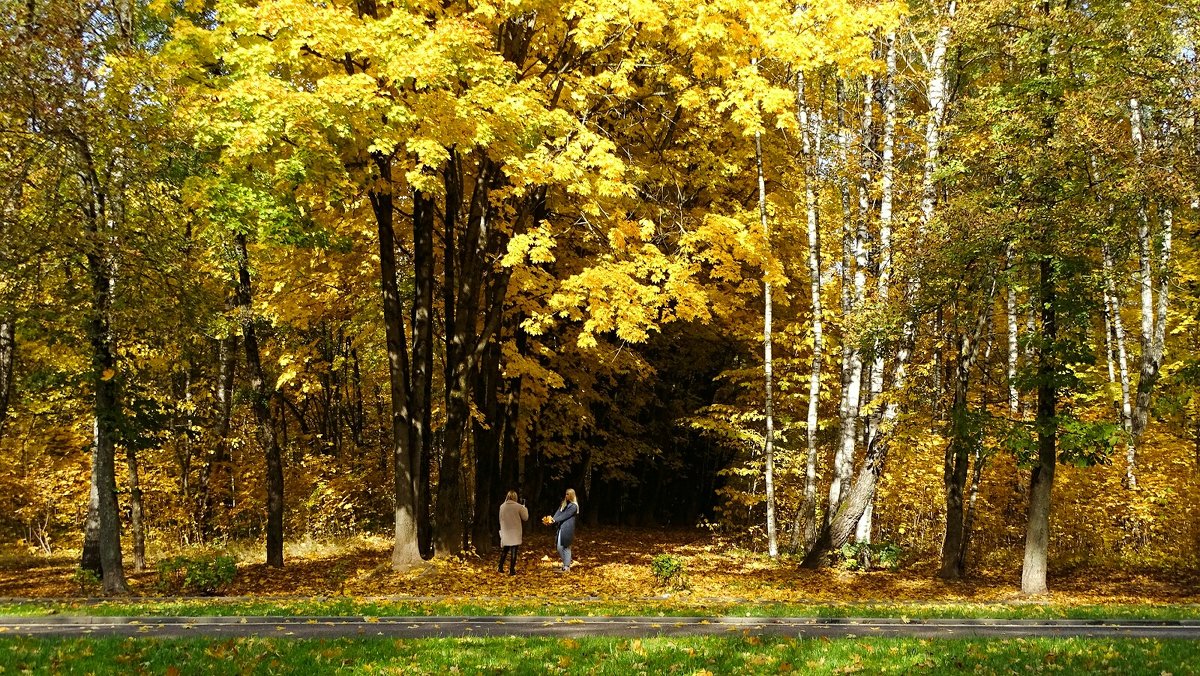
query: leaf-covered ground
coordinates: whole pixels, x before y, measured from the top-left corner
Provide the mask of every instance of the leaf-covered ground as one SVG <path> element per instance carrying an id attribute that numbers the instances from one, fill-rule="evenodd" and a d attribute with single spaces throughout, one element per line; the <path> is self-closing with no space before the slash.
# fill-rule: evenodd
<path id="1" fill-rule="evenodd" d="M 612 528 L 583 528 L 574 547 L 576 562 L 570 574 L 557 574 L 557 557 L 549 534 L 538 530 L 527 536 L 517 575 L 498 574 L 495 559 L 474 557 L 436 559 L 406 572 L 392 572 L 387 539 L 357 539 L 340 543 L 298 543 L 289 546 L 284 570 L 267 568 L 258 549 L 232 548 L 241 560 L 236 580 L 224 593 L 229 596 L 261 597 L 384 596 L 428 598 L 465 602 L 475 599 L 575 600 L 653 602 L 669 593 L 671 601 L 842 604 L 892 602 L 984 603 L 1021 601 L 1018 570 L 986 572 L 964 582 L 948 583 L 934 579 L 928 562 L 918 562 L 900 571 L 860 573 L 836 569 L 813 572 L 799 569 L 798 560 L 785 556 L 774 562 L 763 555 L 736 548 L 705 532 Z M 1200 578 L 1195 571 L 1146 573 L 1078 568 L 1066 573 L 1052 573 L 1049 602 L 1060 605 L 1133 604 L 1200 604 Z M 11 556 L 0 562 L 0 597 L 65 598 L 81 595 L 74 578 L 78 560 L 72 552 L 53 557 Z M 662 553 L 677 555 L 684 563 L 688 586 L 683 590 L 667 590 L 657 584 L 650 567 L 651 558 Z M 148 572 L 129 575 L 133 595 L 157 596 L 153 557 Z"/>

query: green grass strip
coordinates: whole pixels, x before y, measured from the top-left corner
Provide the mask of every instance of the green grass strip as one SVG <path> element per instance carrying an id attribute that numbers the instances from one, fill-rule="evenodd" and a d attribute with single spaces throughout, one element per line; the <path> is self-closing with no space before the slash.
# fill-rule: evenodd
<path id="1" fill-rule="evenodd" d="M 270 639 L 61 639 L 0 637 L 0 671 L 5 673 L 108 674 L 115 670 L 145 673 L 233 674 L 328 673 L 342 674 L 549 673 L 627 674 L 785 673 L 789 672 L 822 674 L 862 672 L 888 674 L 929 673 L 1005 674 L 1029 671 L 1056 671 L 1068 673 L 1196 674 L 1200 668 L 1200 642 L 1181 640 L 1020 639 L 1008 640 L 938 640 L 883 638 L 833 640 L 776 638 L 710 637 L 624 639 L 610 638 L 559 639 L 554 638 L 426 639 L 409 640 L 375 639 L 298 640 Z"/>

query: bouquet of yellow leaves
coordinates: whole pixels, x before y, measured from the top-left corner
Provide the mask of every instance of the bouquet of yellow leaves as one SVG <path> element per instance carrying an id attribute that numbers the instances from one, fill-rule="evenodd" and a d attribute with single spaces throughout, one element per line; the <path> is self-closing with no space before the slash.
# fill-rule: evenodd
<path id="1" fill-rule="evenodd" d="M 551 516 L 544 516 L 542 519 L 542 523 L 545 525 L 551 525 L 553 522 L 553 517 Z"/>

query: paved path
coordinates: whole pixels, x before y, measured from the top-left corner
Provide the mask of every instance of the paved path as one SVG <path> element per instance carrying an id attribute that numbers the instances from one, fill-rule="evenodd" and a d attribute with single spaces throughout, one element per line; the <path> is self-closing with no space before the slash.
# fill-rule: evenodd
<path id="1" fill-rule="evenodd" d="M 1100 638 L 1167 638 L 1200 639 L 1200 620 L 1076 620 L 910 619 L 766 617 L 552 617 L 509 616 L 475 617 L 114 617 L 56 616 L 0 617 L 0 635 L 159 637 L 240 637 L 249 636 L 287 638 L 387 637 L 398 638 L 532 636 L 571 637 L 602 636 L 631 637 L 717 635 L 738 635 L 842 638 L 872 636 L 935 638 L 1095 637 Z"/>

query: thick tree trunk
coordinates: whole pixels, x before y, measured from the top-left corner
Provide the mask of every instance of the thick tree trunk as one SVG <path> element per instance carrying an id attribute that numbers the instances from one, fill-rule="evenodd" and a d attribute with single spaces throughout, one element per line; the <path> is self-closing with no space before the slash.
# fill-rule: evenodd
<path id="1" fill-rule="evenodd" d="M 853 474 L 854 455 L 858 434 L 858 412 L 861 394 L 862 370 L 862 358 L 854 328 L 865 282 L 865 269 L 858 266 L 864 248 L 851 211 L 849 170 L 850 132 L 846 124 L 844 82 L 838 79 L 838 92 L 839 162 L 842 174 L 838 180 L 842 206 L 842 258 L 841 275 L 842 343 L 841 388 L 839 403 L 839 436 L 834 456 L 833 476 L 830 487 L 827 519 L 836 513 Z"/>
<path id="2" fill-rule="evenodd" d="M 113 280 L 110 271 L 111 264 L 102 255 L 90 255 L 93 281 L 93 317 L 90 323 L 93 356 L 94 394 L 94 433 L 92 483 L 92 501 L 95 505 L 95 537 L 85 536 L 84 566 L 95 570 L 94 562 L 98 561 L 105 593 L 123 593 L 128 591 L 123 568 L 120 540 L 120 523 L 115 472 L 115 449 L 118 421 L 121 414 L 119 395 L 116 377 L 116 357 L 112 347 L 112 334 L 110 322 Z M 89 544 L 98 550 L 93 553 L 88 551 Z"/>
<path id="3" fill-rule="evenodd" d="M 1051 495 L 1057 459 L 1057 372 L 1053 347 L 1057 336 L 1056 307 L 1057 299 L 1052 261 L 1044 256 L 1040 266 L 1039 293 L 1038 299 L 1041 310 L 1041 347 L 1038 354 L 1038 392 L 1037 407 L 1038 460 L 1032 472 L 1026 542 L 1022 572 L 1022 592 L 1026 594 L 1041 594 L 1047 591 L 1046 583 Z"/>
<path id="4" fill-rule="evenodd" d="M 764 269 L 763 289 L 764 293 L 763 348 L 764 352 L 764 402 L 765 424 L 763 453 L 766 506 L 766 525 L 769 556 L 773 558 L 778 555 L 778 541 L 775 509 L 774 476 L 773 364 L 772 345 L 772 286 Z M 770 235 L 767 216 L 765 183 L 760 131 L 755 133 L 756 162 L 760 223 L 764 240 L 769 243 Z"/>
<path id="5" fill-rule="evenodd" d="M 237 250 L 238 272 L 237 298 L 247 367 L 252 395 L 252 409 L 255 415 L 260 445 L 265 457 L 266 469 L 266 505 L 267 509 L 266 532 L 266 561 L 269 566 L 283 567 L 283 542 L 284 492 L 282 464 L 282 455 L 271 405 L 275 389 L 268 383 L 262 366 L 253 313 L 253 298 L 246 235 L 239 232 L 235 237 Z"/>
<path id="6" fill-rule="evenodd" d="M 413 428 L 409 391 L 410 378 L 407 347 L 397 277 L 393 195 L 389 192 L 374 191 L 369 195 L 377 226 L 380 267 L 380 280 L 386 347 L 388 359 L 391 406 L 391 438 L 394 472 L 394 546 L 391 560 L 393 569 L 402 570 L 421 562 L 422 554 L 418 533 L 421 512 L 419 484 L 422 460 L 420 436 Z M 391 161 L 376 154 L 374 159 L 384 179 L 391 180 Z M 414 390 L 428 393 L 430 369 L 416 379 Z M 414 343 L 419 343 L 429 335 L 414 324 Z M 425 325 L 428 328 L 428 306 L 423 306 Z M 414 308 L 422 303 L 419 293 Z"/>
<path id="7" fill-rule="evenodd" d="M 435 550 L 438 555 L 454 555 L 462 552 L 466 544 L 466 503 L 463 488 L 462 448 L 469 428 L 470 401 L 478 373 L 476 360 L 478 303 L 483 281 L 483 261 L 479 260 L 481 242 L 486 235 L 490 207 L 487 193 L 491 182 L 491 165 L 486 159 L 480 160 L 463 229 L 460 234 L 458 225 L 463 199 L 464 179 L 460 156 L 453 153 L 445 172 L 446 199 L 444 237 L 445 255 L 443 261 L 444 279 L 445 357 L 443 370 L 446 418 L 444 430 L 444 445 L 439 472 L 435 526 Z M 431 209 L 429 215 L 431 232 L 433 213 Z"/>
<path id="8" fill-rule="evenodd" d="M 475 400 L 484 420 L 474 420 L 472 428 L 475 469 L 475 485 L 472 539 L 475 552 L 480 555 L 490 554 L 493 550 L 493 542 L 498 526 L 496 510 L 502 501 L 497 489 L 500 446 L 499 440 L 500 426 L 500 407 L 498 394 L 500 377 L 501 349 L 499 342 L 492 341 L 487 347 L 481 363 L 481 373 L 476 383 Z"/>
<path id="9" fill-rule="evenodd" d="M 810 373 L 806 425 L 807 452 L 805 469 L 804 502 L 793 523 L 792 552 L 797 551 L 801 545 L 801 531 L 803 527 L 803 545 L 808 546 L 815 539 L 819 523 L 816 515 L 818 482 L 817 469 L 818 451 L 817 440 L 822 363 L 824 356 L 823 318 L 821 292 L 821 243 L 819 223 L 818 182 L 817 162 L 820 155 L 822 128 L 819 111 L 810 110 L 806 97 L 804 75 L 800 72 L 797 76 L 797 107 L 802 138 L 802 146 L 805 180 L 805 196 L 810 294 L 812 313 L 813 350 Z"/>

